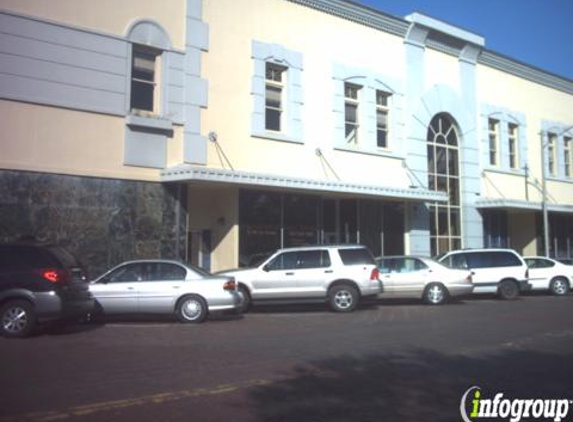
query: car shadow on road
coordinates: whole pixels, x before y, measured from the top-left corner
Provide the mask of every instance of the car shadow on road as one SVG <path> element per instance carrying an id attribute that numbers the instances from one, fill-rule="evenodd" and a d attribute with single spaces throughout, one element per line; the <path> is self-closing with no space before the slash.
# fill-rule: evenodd
<path id="1" fill-rule="evenodd" d="M 444 354 L 427 350 L 415 350 L 404 354 L 382 354 L 359 358 L 349 356 L 315 362 L 296 368 L 294 376 L 289 375 L 279 382 L 254 388 L 250 394 L 250 400 L 257 413 L 257 421 L 264 422 L 295 421 L 300 422 L 327 421 L 331 422 L 392 421 L 461 421 L 460 406 L 464 393 L 474 386 L 480 387 L 483 399 L 492 398 L 498 393 L 503 393 L 506 399 L 544 399 L 573 399 L 571 384 L 573 377 L 573 366 L 568 355 L 515 350 L 483 357 Z M 468 404 L 464 409 L 472 409 Z"/>
<path id="2" fill-rule="evenodd" d="M 30 337 L 53 336 L 58 336 L 75 335 L 96 330 L 101 328 L 105 325 L 100 322 L 90 322 L 86 321 L 78 322 L 66 322 L 60 321 L 56 322 L 39 325 Z"/>

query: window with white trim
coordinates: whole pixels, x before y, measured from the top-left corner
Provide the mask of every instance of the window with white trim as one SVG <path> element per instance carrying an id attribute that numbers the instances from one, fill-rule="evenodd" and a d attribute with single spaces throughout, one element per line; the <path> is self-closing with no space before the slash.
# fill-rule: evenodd
<path id="1" fill-rule="evenodd" d="M 132 52 L 131 85 L 130 110 L 135 111 L 141 111 L 145 113 L 160 114 L 160 91 L 158 82 L 160 79 L 160 59 L 161 51 L 145 46 L 134 44 Z"/>
<path id="2" fill-rule="evenodd" d="M 344 83 L 345 109 L 345 138 L 347 144 L 358 145 L 358 137 L 359 121 L 358 117 L 359 111 L 359 94 L 361 86 L 349 83 Z"/>
<path id="3" fill-rule="evenodd" d="M 556 144 L 557 140 L 557 135 L 554 133 L 548 133 L 547 150 L 547 154 L 548 160 L 547 164 L 548 174 L 551 176 L 556 176 L 557 174 L 556 170 L 557 156 L 556 158 L 557 152 Z"/>
<path id="4" fill-rule="evenodd" d="M 518 143 L 518 125 L 512 123 L 508 123 L 508 135 L 509 157 L 509 165 L 511 169 L 519 169 L 519 161 L 518 150 L 519 152 Z"/>
<path id="5" fill-rule="evenodd" d="M 377 147 L 382 148 L 388 148 L 389 130 L 389 124 L 390 102 L 391 94 L 387 92 L 376 90 L 376 133 Z"/>
<path id="6" fill-rule="evenodd" d="M 563 140 L 564 146 L 564 172 L 566 177 L 571 178 L 573 175 L 573 142 L 571 137 L 564 136 Z"/>
<path id="7" fill-rule="evenodd" d="M 489 118 L 488 121 L 489 148 L 489 164 L 492 166 L 499 166 L 499 120 Z"/>
<path id="8" fill-rule="evenodd" d="M 276 64 L 267 62 L 266 65 L 266 74 L 265 78 L 266 82 L 265 89 L 265 129 L 271 131 L 280 132 L 283 128 L 283 112 L 285 80 L 287 68 Z"/>

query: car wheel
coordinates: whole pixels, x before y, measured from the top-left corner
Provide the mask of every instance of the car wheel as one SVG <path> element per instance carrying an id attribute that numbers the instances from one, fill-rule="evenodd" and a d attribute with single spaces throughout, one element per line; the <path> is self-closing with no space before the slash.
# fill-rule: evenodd
<path id="1" fill-rule="evenodd" d="M 501 282 L 498 289 L 498 293 L 501 298 L 507 300 L 511 300 L 516 299 L 519 295 L 519 288 L 516 282 L 510 280 L 506 280 Z"/>
<path id="2" fill-rule="evenodd" d="M 350 312 L 354 310 L 357 305 L 359 296 L 356 289 L 350 286 L 346 285 L 339 285 L 334 287 L 329 290 L 329 301 L 331 309 L 336 312 Z"/>
<path id="3" fill-rule="evenodd" d="M 251 299 L 248 290 L 245 286 L 240 285 L 238 289 L 238 291 L 241 297 L 242 301 L 241 305 L 239 309 L 239 313 L 247 313 L 251 306 Z"/>
<path id="4" fill-rule="evenodd" d="M 550 284 L 550 290 L 553 295 L 560 296 L 567 294 L 569 290 L 569 285 L 567 281 L 565 279 L 561 278 L 557 278 L 553 280 L 552 280 Z"/>
<path id="5" fill-rule="evenodd" d="M 21 300 L 8 302 L 0 308 L 0 332 L 6 337 L 20 338 L 29 335 L 36 326 L 37 320 L 33 306 L 29 302 Z"/>
<path id="6" fill-rule="evenodd" d="M 176 312 L 178 318 L 180 322 L 187 323 L 199 323 L 205 320 L 208 312 L 207 305 L 204 299 L 197 295 L 190 295 L 186 296 L 179 301 Z"/>
<path id="7" fill-rule="evenodd" d="M 434 305 L 438 305 L 442 304 L 447 300 L 448 294 L 447 290 L 443 284 L 437 283 L 432 283 L 427 286 L 424 292 L 424 301 L 429 304 Z"/>

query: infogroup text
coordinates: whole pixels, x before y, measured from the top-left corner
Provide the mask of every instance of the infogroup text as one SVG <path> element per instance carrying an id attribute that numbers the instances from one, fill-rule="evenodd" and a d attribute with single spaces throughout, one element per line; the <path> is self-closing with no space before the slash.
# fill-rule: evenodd
<path id="1" fill-rule="evenodd" d="M 566 418 L 573 401 L 569 399 L 514 399 L 504 398 L 504 392 L 497 392 L 492 398 L 484 398 L 480 387 L 474 386 L 468 389 L 462 397 L 460 405 L 460 412 L 464 422 L 470 422 L 478 420 L 480 418 L 497 418 L 501 420 L 508 420 L 511 422 L 519 422 L 523 419 L 553 420 L 555 422 L 559 422 Z"/>

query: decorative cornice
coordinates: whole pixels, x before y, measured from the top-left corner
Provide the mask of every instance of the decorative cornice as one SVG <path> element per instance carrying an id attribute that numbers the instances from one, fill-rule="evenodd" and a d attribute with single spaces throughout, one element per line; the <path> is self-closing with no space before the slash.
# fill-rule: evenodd
<path id="1" fill-rule="evenodd" d="M 286 0 L 288 1 L 312 8 L 344 19 L 377 29 L 399 36 L 404 37 L 410 24 L 404 20 L 384 13 L 371 8 L 348 1 L 340 0 Z"/>
<path id="2" fill-rule="evenodd" d="M 491 51 L 484 50 L 478 59 L 478 63 L 500 70 L 545 86 L 565 92 L 569 94 L 573 94 L 573 80 L 562 77 L 537 68 Z"/>
<path id="3" fill-rule="evenodd" d="M 242 171 L 235 171 L 224 169 L 194 166 L 190 165 L 180 165 L 166 169 L 161 172 L 161 182 L 171 182 L 190 181 L 220 183 L 249 186 L 255 186 L 271 188 L 278 188 L 319 192 L 340 193 L 389 198 L 417 201 L 434 201 L 447 202 L 448 196 L 444 193 L 421 188 L 400 188 L 383 186 L 367 185 L 337 181 L 297 178 L 289 176 Z"/>
<path id="4" fill-rule="evenodd" d="M 364 25 L 405 38 L 411 23 L 405 20 L 347 0 L 284 0 L 317 10 L 354 22 Z M 551 73 L 492 51 L 482 50 L 476 62 L 506 72 L 525 79 L 573 95 L 573 80 Z M 426 42 L 426 47 L 454 56 L 460 56 L 461 49 L 448 45 L 441 41 L 428 38 Z"/>

